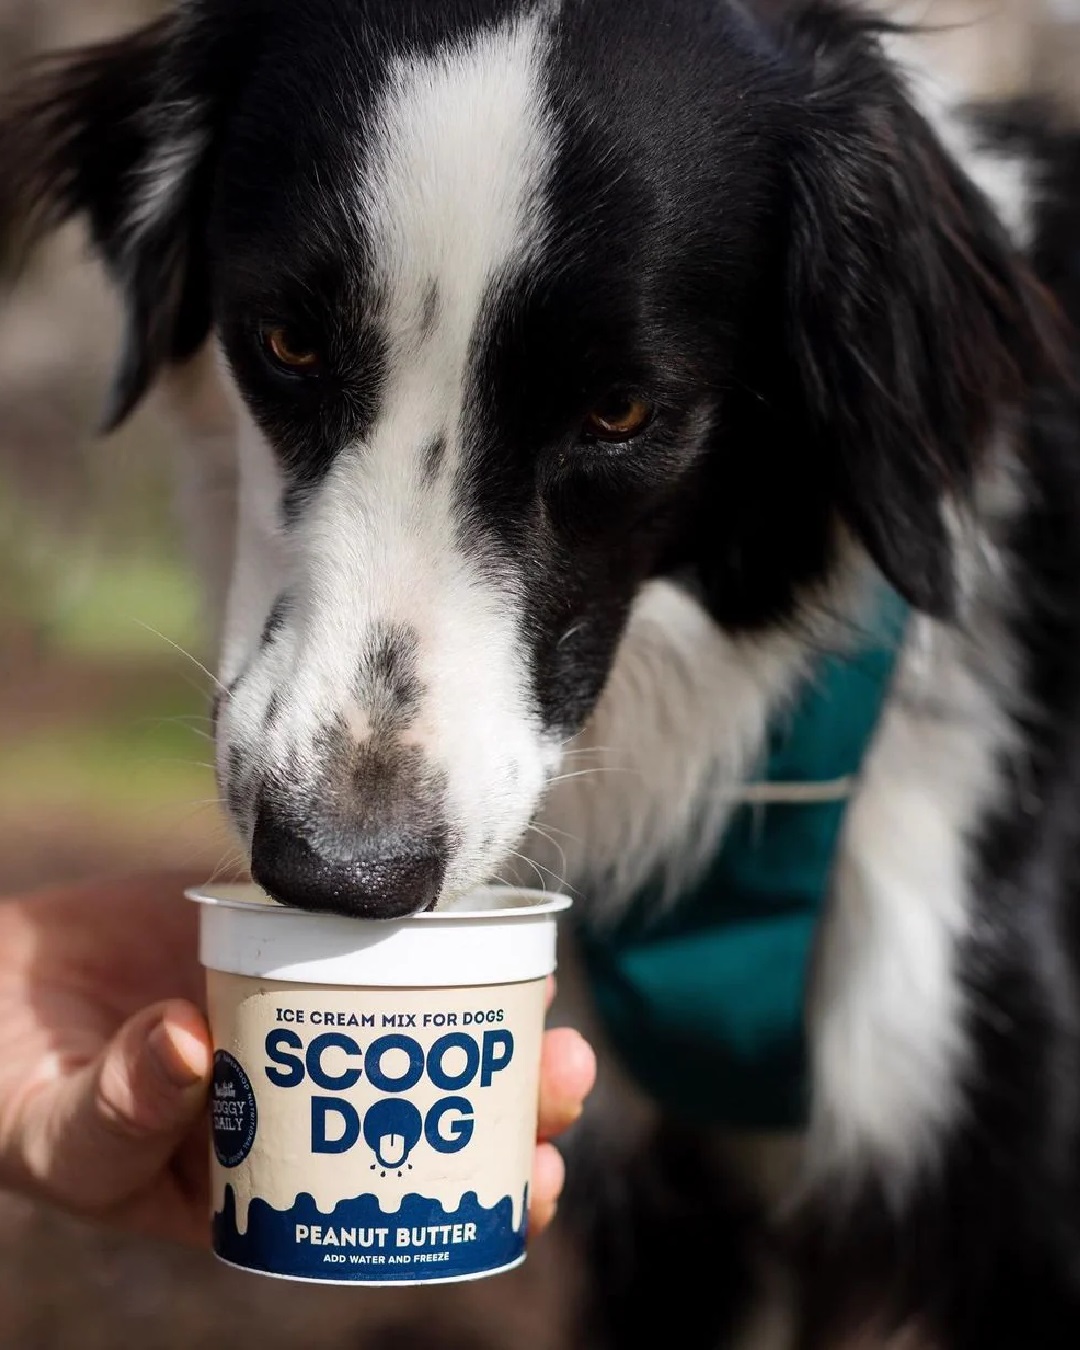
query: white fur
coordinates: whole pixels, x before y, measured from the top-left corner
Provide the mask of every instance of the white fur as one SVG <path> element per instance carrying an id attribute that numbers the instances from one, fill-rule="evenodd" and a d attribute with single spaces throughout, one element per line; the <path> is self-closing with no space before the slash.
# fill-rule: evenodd
<path id="1" fill-rule="evenodd" d="M 137 168 L 138 186 L 133 198 L 128 224 L 129 247 L 134 246 L 142 235 L 158 223 L 179 199 L 189 177 L 205 151 L 208 141 L 208 132 L 198 127 L 186 128 L 192 119 L 191 109 L 181 108 L 165 107 L 156 111 L 156 117 L 171 130 L 166 138 L 154 141 L 154 148 L 148 161 Z"/>
<path id="2" fill-rule="evenodd" d="M 362 735 L 368 724 L 358 677 L 364 653 L 388 626 L 404 626 L 418 637 L 422 702 L 404 737 L 447 782 L 449 823 L 458 841 L 445 882 L 445 895 L 483 879 L 523 833 L 554 759 L 532 707 L 511 575 L 502 587 L 491 582 L 462 544 L 454 490 L 464 468 L 470 349 L 494 286 L 525 263 L 543 228 L 540 195 L 551 150 L 539 92 L 540 22 L 534 20 L 482 33 L 463 47 L 393 63 L 360 171 L 357 198 L 381 294 L 388 371 L 375 424 L 363 444 L 343 448 L 291 533 L 280 529 L 279 510 L 284 483 L 267 444 L 247 413 L 240 409 L 240 540 L 221 675 L 226 684 L 248 670 L 220 720 L 221 755 L 236 744 L 301 793 L 321 770 L 314 744 L 318 732 L 337 720 Z M 263 619 L 282 591 L 294 600 L 282 634 L 250 665 Z M 447 446 L 435 482 L 425 481 L 424 452 L 437 436 Z M 262 712 L 273 689 L 283 702 L 283 716 L 266 734 L 261 731 Z M 429 329 L 423 312 L 432 289 L 436 298 Z"/>
<path id="3" fill-rule="evenodd" d="M 1033 190 L 1030 158 L 1005 148 L 983 145 L 970 116 L 966 111 L 963 91 L 927 63 L 925 42 L 912 34 L 891 34 L 882 39 L 886 52 L 905 78 L 909 95 L 933 129 L 944 147 L 983 194 L 1018 244 L 1023 248 L 1031 245 L 1033 232 L 1032 194 Z"/>
<path id="4" fill-rule="evenodd" d="M 391 334 L 396 338 L 400 380 L 396 393 L 403 408 L 418 397 L 426 407 L 416 415 L 418 436 L 436 430 L 462 413 L 467 356 L 486 292 L 504 268 L 521 267 L 543 235 L 543 219 L 536 209 L 552 154 L 551 133 L 544 121 L 540 85 L 543 30 L 537 17 L 479 34 L 465 47 L 444 50 L 428 60 L 398 58 L 391 64 L 377 132 L 362 168 L 361 213 L 375 249 L 375 262 L 389 292 Z M 438 292 L 437 327 L 418 361 L 410 360 L 420 340 L 419 322 L 427 289 L 434 282 Z"/>
<path id="5" fill-rule="evenodd" d="M 1011 475 L 993 462 L 980 492 L 980 531 L 953 529 L 964 590 L 960 625 L 950 627 L 921 616 L 912 620 L 891 697 L 842 838 L 833 900 L 821 940 L 810 1015 L 814 1092 L 806 1171 L 814 1181 L 858 1176 L 864 1166 L 874 1167 L 896 1198 L 920 1168 L 933 1164 L 944 1135 L 962 1109 L 967 1053 L 963 986 L 957 967 L 957 948 L 971 927 L 972 836 L 1002 791 L 1002 761 L 1015 749 L 1016 659 L 1005 623 L 1010 596 L 1009 580 L 994 541 L 1017 505 Z"/>
<path id="6" fill-rule="evenodd" d="M 968 832 L 992 800 L 998 781 L 995 758 L 1008 734 L 1001 711 L 970 664 L 961 639 L 938 625 L 918 619 L 901 665 L 898 687 L 850 814 L 838 866 L 834 904 L 823 936 L 812 1024 L 815 1092 L 808 1164 L 813 1172 L 851 1171 L 857 1159 L 875 1161 L 896 1186 L 906 1182 L 915 1164 L 932 1155 L 943 1128 L 953 1121 L 961 1099 L 964 1061 L 963 993 L 956 969 L 956 947 L 968 928 Z"/>
<path id="7" fill-rule="evenodd" d="M 994 542 L 995 530 L 950 517 L 964 622 L 958 630 L 919 617 L 912 625 L 889 706 L 848 819 L 838 864 L 833 902 L 821 941 L 811 1017 L 814 1089 L 806 1175 L 812 1180 L 857 1175 L 861 1166 L 873 1166 L 898 1196 L 920 1168 L 932 1163 L 946 1131 L 961 1110 L 966 1053 L 963 992 L 956 967 L 957 947 L 969 927 L 970 835 L 1000 791 L 1000 758 L 1011 746 L 1015 662 L 997 605 L 1008 595 L 1008 576 Z M 960 96 L 916 61 L 918 47 L 908 37 L 889 39 L 888 52 L 906 72 L 911 92 L 950 153 L 985 195 L 1021 245 L 1031 234 L 1031 183 L 1021 158 L 982 149 L 960 107 Z M 1007 445 L 996 446 L 976 516 L 983 521 L 1007 517 L 1014 506 L 1012 484 L 997 466 Z"/>
<path id="8" fill-rule="evenodd" d="M 793 633 L 776 633 L 760 639 L 733 639 L 719 629 L 696 599 L 672 582 L 656 581 L 645 587 L 635 605 L 606 687 L 587 727 L 566 752 L 561 772 L 538 817 L 539 828 L 553 836 L 550 850 L 540 833 L 529 839 L 529 854 L 589 892 L 598 909 L 616 910 L 647 881 L 660 874 L 667 895 L 674 897 L 692 881 L 707 861 L 743 783 L 760 755 L 768 723 L 796 682 L 806 660 L 806 648 Z"/>
<path id="9" fill-rule="evenodd" d="M 680 585 L 659 579 L 646 585 L 636 600 L 607 683 L 585 730 L 565 749 L 563 763 L 537 818 L 538 831 L 529 837 L 529 854 L 586 891 L 597 911 L 615 913 L 648 881 L 660 881 L 664 901 L 673 901 L 693 883 L 710 860 L 730 813 L 740 803 L 784 798 L 830 798 L 848 789 L 843 781 L 813 785 L 770 785 L 767 792 L 757 791 L 752 781 L 760 765 L 766 733 L 810 667 L 815 650 L 842 650 L 856 641 L 873 589 L 866 566 L 846 540 L 829 592 L 806 596 L 797 623 L 760 635 L 735 637 L 718 628 L 701 603 Z"/>

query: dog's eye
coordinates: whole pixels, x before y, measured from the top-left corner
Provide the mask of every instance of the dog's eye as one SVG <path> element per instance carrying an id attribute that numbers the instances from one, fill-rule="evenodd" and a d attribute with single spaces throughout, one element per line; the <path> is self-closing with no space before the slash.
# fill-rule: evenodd
<path id="1" fill-rule="evenodd" d="M 652 420 L 653 408 L 646 400 L 627 392 L 615 392 L 591 410 L 584 420 L 583 429 L 587 438 L 611 443 L 627 442 L 643 432 Z"/>
<path id="2" fill-rule="evenodd" d="M 278 326 L 262 329 L 261 340 L 264 351 L 271 363 L 290 374 L 317 374 L 321 367 L 321 359 L 317 351 L 286 327 Z"/>

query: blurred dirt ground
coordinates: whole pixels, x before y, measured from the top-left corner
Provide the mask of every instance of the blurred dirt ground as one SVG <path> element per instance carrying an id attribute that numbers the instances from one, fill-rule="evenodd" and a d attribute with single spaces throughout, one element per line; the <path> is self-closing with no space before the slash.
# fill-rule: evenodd
<path id="1" fill-rule="evenodd" d="M 168 435 L 148 411 L 106 443 L 91 444 L 89 434 L 115 347 L 116 314 L 95 271 L 81 264 L 81 240 L 71 231 L 42 254 L 14 294 L 0 293 L 0 895 L 51 882 L 174 864 L 211 873 L 236 861 L 236 850 L 217 814 L 205 717 L 209 679 L 174 643 L 203 657 L 196 595 L 181 560 L 165 487 Z M 209 1257 L 102 1232 L 17 1200 L 0 1198 L 0 1350 L 174 1350 L 209 1343 L 244 1350 L 345 1350 L 568 1350 L 574 1343 L 575 1268 L 556 1238 L 542 1240 L 520 1272 L 480 1284 L 414 1292 L 338 1291 L 261 1280 L 217 1267 Z M 1035 76 L 1080 88 L 1080 0 L 1053 0 L 1065 24 L 1047 40 L 1035 5 L 1019 0 L 922 0 L 905 15 L 959 25 L 937 39 L 942 59 L 973 92 L 1023 91 Z M 0 83 L 23 56 L 48 45 L 103 36 L 158 8 L 141 0 L 0 0 Z"/>

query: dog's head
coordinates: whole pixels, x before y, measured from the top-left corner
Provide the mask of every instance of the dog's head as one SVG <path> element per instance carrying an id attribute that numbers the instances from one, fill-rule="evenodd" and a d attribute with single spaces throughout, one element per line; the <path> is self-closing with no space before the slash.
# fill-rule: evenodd
<path id="1" fill-rule="evenodd" d="M 493 872 L 522 835 L 568 740 L 583 726 L 606 680 L 632 600 L 652 576 L 687 576 L 719 624 L 746 631 L 790 623 L 852 539 L 917 607 L 944 613 L 954 594 L 948 506 L 961 504 L 999 412 L 1020 401 L 1042 343 L 1031 287 L 998 221 L 911 105 L 873 38 L 843 16 L 817 7 L 776 29 L 722 3 L 548 0 L 188 0 L 150 29 L 49 65 L 10 97 L 0 122 L 0 156 L 27 218 L 40 227 L 81 212 L 125 300 L 128 332 L 108 420 L 121 421 L 163 368 L 214 342 L 236 400 L 241 491 L 238 547 L 217 719 L 221 780 L 261 881 L 284 900 L 387 916 L 423 908 Z"/>

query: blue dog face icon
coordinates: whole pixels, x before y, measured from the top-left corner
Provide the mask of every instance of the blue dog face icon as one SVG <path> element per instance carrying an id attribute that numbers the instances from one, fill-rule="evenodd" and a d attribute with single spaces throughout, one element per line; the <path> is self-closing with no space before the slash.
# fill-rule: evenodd
<path id="1" fill-rule="evenodd" d="M 375 1155 L 377 1162 L 371 1165 L 373 1171 L 377 1165 L 385 1176 L 387 1170 L 398 1170 L 399 1175 L 408 1162 L 408 1157 L 422 1135 L 423 1123 L 419 1110 L 408 1101 L 397 1098 L 384 1098 L 373 1105 L 366 1113 L 363 1124 L 363 1138 Z"/>

